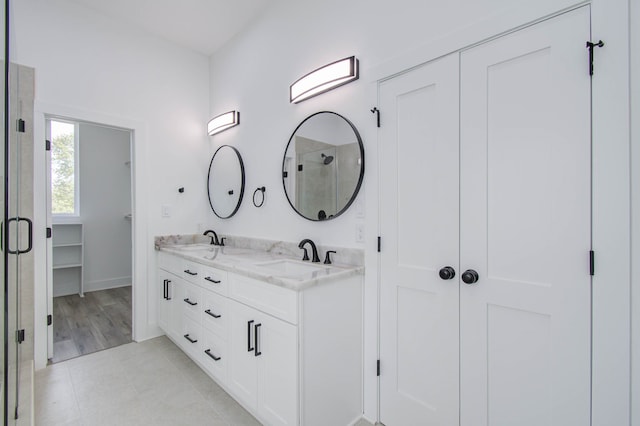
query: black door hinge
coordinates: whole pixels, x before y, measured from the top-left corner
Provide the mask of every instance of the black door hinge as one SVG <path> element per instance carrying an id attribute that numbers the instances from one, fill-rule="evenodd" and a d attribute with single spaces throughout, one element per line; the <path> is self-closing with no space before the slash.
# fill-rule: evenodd
<path id="1" fill-rule="evenodd" d="M 586 47 L 589 51 L 589 74 L 591 77 L 594 73 L 594 48 L 597 47 L 603 47 L 605 43 L 601 40 L 599 40 L 599 41 L 595 43 L 588 41 L 586 43 Z"/>
<path id="2" fill-rule="evenodd" d="M 16 331 L 16 340 L 18 344 L 20 344 L 25 341 L 25 330 L 23 329 L 21 329 Z"/>
<path id="3" fill-rule="evenodd" d="M 298 166 L 298 171 L 301 172 L 303 171 L 303 166 L 304 165 L 300 164 Z"/>
<path id="4" fill-rule="evenodd" d="M 50 151 L 51 149 L 51 141 L 49 140 L 45 140 L 45 149 L 46 151 Z"/>
<path id="5" fill-rule="evenodd" d="M 381 127 L 380 120 L 380 110 L 376 107 L 375 107 L 370 110 L 370 111 L 375 114 L 377 115 L 377 127 L 379 128 Z"/>
<path id="6" fill-rule="evenodd" d="M 380 252 L 381 252 L 381 238 L 379 235 L 377 238 L 377 251 Z"/>
<path id="7" fill-rule="evenodd" d="M 21 133 L 25 133 L 25 121 L 22 119 L 18 119 L 17 122 L 17 131 Z"/>
<path id="8" fill-rule="evenodd" d="M 48 315 L 47 316 L 47 326 L 51 326 L 52 324 L 52 315 L 50 314 Z"/>
<path id="9" fill-rule="evenodd" d="M 377 360 L 377 377 L 381 376 L 380 375 L 380 360 Z"/>
<path id="10" fill-rule="evenodd" d="M 52 238 L 52 228 L 48 227 L 46 229 L 46 238 Z"/>
<path id="11" fill-rule="evenodd" d="M 589 260 L 590 266 L 590 275 L 593 276 L 595 275 L 595 254 L 593 250 L 592 249 L 589 253 L 590 261 Z"/>

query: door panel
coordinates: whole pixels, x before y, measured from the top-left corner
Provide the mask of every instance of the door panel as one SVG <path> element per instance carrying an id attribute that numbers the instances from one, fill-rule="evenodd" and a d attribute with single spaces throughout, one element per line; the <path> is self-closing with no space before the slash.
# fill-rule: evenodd
<path id="1" fill-rule="evenodd" d="M 264 314 L 260 315 L 257 340 L 259 369 L 258 386 L 259 390 L 258 401 L 258 410 L 268 424 L 286 426 L 298 425 L 298 362 L 297 327 Z"/>
<path id="2" fill-rule="evenodd" d="M 585 7 L 463 52 L 461 58 L 460 193 L 460 264 L 462 269 L 475 269 L 480 277 L 476 284 L 462 286 L 460 293 L 460 383 L 461 425 L 586 425 L 590 418 L 590 281 L 588 259 L 590 243 L 590 85 L 584 44 L 589 38 L 589 9 Z"/>
<path id="3" fill-rule="evenodd" d="M 415 424 L 417 418 L 423 424 L 458 424 L 458 276 L 451 280 L 442 280 L 438 274 L 441 267 L 450 266 L 458 270 L 458 74 L 458 55 L 452 55 L 380 84 L 380 103 L 384 116 L 384 124 L 380 131 L 380 221 L 382 239 L 381 268 L 381 338 L 380 417 L 382 422 L 391 425 Z"/>
<path id="4" fill-rule="evenodd" d="M 257 318 L 256 311 L 232 300 L 229 300 L 229 307 L 230 329 L 229 342 L 230 348 L 229 355 L 228 385 L 233 394 L 249 408 L 255 410 L 257 407 L 257 394 L 258 390 L 257 375 L 257 364 L 254 352 L 254 328 Z"/>

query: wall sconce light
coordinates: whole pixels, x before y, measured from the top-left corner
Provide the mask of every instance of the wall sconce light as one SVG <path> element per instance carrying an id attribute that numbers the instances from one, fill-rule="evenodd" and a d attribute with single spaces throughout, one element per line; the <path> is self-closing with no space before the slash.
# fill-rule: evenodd
<path id="1" fill-rule="evenodd" d="M 211 119 L 208 123 L 208 134 L 211 136 L 221 132 L 235 126 L 239 124 L 239 111 L 230 111 L 219 115 Z"/>
<path id="2" fill-rule="evenodd" d="M 309 98 L 331 90 L 339 86 L 346 84 L 359 78 L 359 60 L 352 56 L 326 65 L 311 72 L 299 79 L 290 86 L 290 103 L 298 103 Z"/>

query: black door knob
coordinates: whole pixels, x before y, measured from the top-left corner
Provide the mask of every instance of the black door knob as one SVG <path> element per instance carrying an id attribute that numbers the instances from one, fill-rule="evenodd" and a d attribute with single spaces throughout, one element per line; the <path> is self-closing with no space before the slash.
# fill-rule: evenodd
<path id="1" fill-rule="evenodd" d="M 472 284 L 476 283 L 479 279 L 479 275 L 478 274 L 475 270 L 469 269 L 464 272 L 461 277 L 464 283 L 468 284 Z"/>
<path id="2" fill-rule="evenodd" d="M 450 280 L 454 278 L 455 276 L 455 271 L 453 267 L 449 266 L 446 266 L 441 269 L 440 268 L 439 274 L 440 278 L 444 280 Z"/>

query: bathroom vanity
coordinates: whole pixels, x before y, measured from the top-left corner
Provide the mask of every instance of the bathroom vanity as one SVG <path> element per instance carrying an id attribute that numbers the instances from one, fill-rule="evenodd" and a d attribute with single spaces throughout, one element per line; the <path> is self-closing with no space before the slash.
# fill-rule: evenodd
<path id="1" fill-rule="evenodd" d="M 158 298 L 158 324 L 165 332 L 186 354 L 260 421 L 269 425 L 347 425 L 355 423 L 362 415 L 362 275 L 363 267 L 305 262 L 290 257 L 247 248 L 198 244 L 161 246 L 158 253 L 157 290 Z"/>

